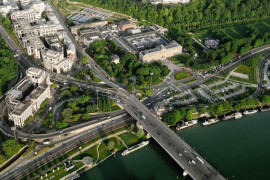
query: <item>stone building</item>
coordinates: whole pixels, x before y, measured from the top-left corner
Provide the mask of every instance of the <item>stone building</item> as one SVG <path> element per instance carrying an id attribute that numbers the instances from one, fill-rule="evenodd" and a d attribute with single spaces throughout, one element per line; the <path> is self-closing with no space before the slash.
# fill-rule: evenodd
<path id="1" fill-rule="evenodd" d="M 50 80 L 48 75 L 43 70 L 36 68 L 29 68 L 26 72 L 26 77 L 22 79 L 22 80 L 6 93 L 5 98 L 5 102 L 7 107 L 8 115 L 9 119 L 14 122 L 15 126 L 19 127 L 23 127 L 27 118 L 34 115 L 40 108 L 41 103 L 46 99 L 51 97 L 50 88 Z"/>

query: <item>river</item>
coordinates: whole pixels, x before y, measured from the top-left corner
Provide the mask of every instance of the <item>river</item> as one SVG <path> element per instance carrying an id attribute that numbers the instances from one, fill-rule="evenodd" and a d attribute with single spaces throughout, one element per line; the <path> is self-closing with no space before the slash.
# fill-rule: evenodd
<path id="1" fill-rule="evenodd" d="M 225 177 L 229 179 L 246 180 L 251 180 L 258 179 L 262 180 L 270 179 L 270 111 L 253 115 L 245 116 L 239 120 L 234 120 L 222 121 L 214 125 L 207 127 L 203 127 L 199 124 L 196 126 L 177 133 L 188 143 L 201 155 L 212 165 Z M 107 160 L 91 170 L 83 174 L 79 179 L 81 180 L 92 179 L 97 180 L 118 179 L 149 179 L 153 180 L 188 179 L 182 177 L 182 170 L 152 139 L 150 145 L 133 153 L 126 156 L 121 156 L 119 152 L 118 155 Z"/>

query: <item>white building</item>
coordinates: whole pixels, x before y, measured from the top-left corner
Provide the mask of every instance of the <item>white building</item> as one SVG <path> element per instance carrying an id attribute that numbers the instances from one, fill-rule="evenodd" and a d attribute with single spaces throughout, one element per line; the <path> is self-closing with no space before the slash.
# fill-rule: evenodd
<path id="1" fill-rule="evenodd" d="M 39 0 L 20 0 L 21 7 L 24 9 L 33 9 L 37 11 L 37 12 L 41 12 L 45 11 L 45 3 L 43 1 Z"/>
<path id="2" fill-rule="evenodd" d="M 26 10 L 16 11 L 11 13 L 11 19 L 14 23 L 14 21 L 21 22 L 30 22 L 28 23 L 34 22 L 39 19 L 41 18 L 41 13 L 43 12 L 38 12 L 34 9 L 24 9 Z"/>
<path id="3" fill-rule="evenodd" d="M 142 50 L 139 54 L 139 58 L 144 62 L 149 62 L 158 61 L 171 57 L 176 56 L 182 54 L 182 46 L 177 43 L 178 42 L 173 41 L 171 42 L 164 46 L 165 45 L 161 45 L 155 48 L 143 51 Z"/>
<path id="4" fill-rule="evenodd" d="M 16 0 L 0 0 L 0 13 L 4 16 L 2 17 L 6 17 L 7 14 L 10 13 L 17 11 L 19 11 L 19 9 L 15 1 Z"/>
<path id="5" fill-rule="evenodd" d="M 41 58 L 41 50 L 45 48 L 44 44 L 43 43 L 38 36 L 34 35 L 32 36 L 27 36 L 22 38 L 23 45 L 26 49 L 29 56 L 33 56 L 32 55 L 36 58 Z"/>
<path id="6" fill-rule="evenodd" d="M 70 70 L 72 65 L 72 61 L 66 58 L 64 58 L 63 52 L 60 52 L 45 48 L 41 52 L 42 58 L 44 65 L 45 68 L 50 70 L 54 72 L 60 73 L 61 72 L 66 72 Z"/>
<path id="7" fill-rule="evenodd" d="M 5 101 L 7 106 L 8 114 L 10 120 L 14 122 L 15 126 L 22 127 L 25 125 L 24 123 L 27 118 L 34 115 L 39 109 L 42 102 L 46 99 L 51 97 L 50 90 L 50 80 L 48 75 L 43 70 L 36 68 L 29 68 L 26 72 L 26 77 L 21 80 L 18 84 L 6 93 Z"/>

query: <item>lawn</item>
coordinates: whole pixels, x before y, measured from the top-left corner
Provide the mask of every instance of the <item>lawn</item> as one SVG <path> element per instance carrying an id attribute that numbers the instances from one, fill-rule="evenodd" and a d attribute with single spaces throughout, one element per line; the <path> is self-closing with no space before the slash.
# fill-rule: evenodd
<path id="1" fill-rule="evenodd" d="M 249 77 L 252 73 L 252 70 L 249 66 L 245 65 L 241 64 L 243 65 L 239 65 L 235 71 L 236 72 L 249 75 Z"/>
<path id="2" fill-rule="evenodd" d="M 118 136 L 125 142 L 127 146 L 130 146 L 136 144 L 138 142 L 139 138 L 135 135 L 131 133 L 125 133 Z"/>
<path id="3" fill-rule="evenodd" d="M 186 78 L 194 76 L 190 73 L 186 72 L 179 72 L 175 74 L 175 79 L 177 80 L 181 80 Z"/>
<path id="4" fill-rule="evenodd" d="M 76 156 L 77 157 L 72 158 L 75 160 L 81 160 L 86 157 L 91 157 L 93 160 L 94 163 L 97 159 L 97 146 L 99 145 L 96 145 L 92 147 Z"/>
<path id="5" fill-rule="evenodd" d="M 99 157 L 98 162 L 100 162 L 106 158 L 111 155 L 111 153 L 109 149 L 108 149 L 106 144 L 103 142 L 102 142 L 99 147 L 98 152 L 99 150 Z"/>

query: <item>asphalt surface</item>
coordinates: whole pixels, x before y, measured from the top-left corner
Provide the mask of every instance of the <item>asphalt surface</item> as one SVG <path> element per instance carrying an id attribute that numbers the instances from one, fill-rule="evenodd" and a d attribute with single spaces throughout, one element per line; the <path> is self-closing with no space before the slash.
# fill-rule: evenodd
<path id="1" fill-rule="evenodd" d="M 0 176 L 0 179 L 5 180 L 7 180 L 22 179 L 25 175 L 30 173 L 50 162 L 72 150 L 72 149 L 80 147 L 83 144 L 96 138 L 120 128 L 129 125 L 132 121 L 131 119 L 127 121 L 123 120 L 115 121 L 115 123 L 106 124 L 106 126 L 98 127 L 90 131 L 88 131 L 77 136 L 69 140 L 62 144 L 51 149 L 40 155 L 35 158 L 31 159 L 28 163 L 23 164 Z"/>

